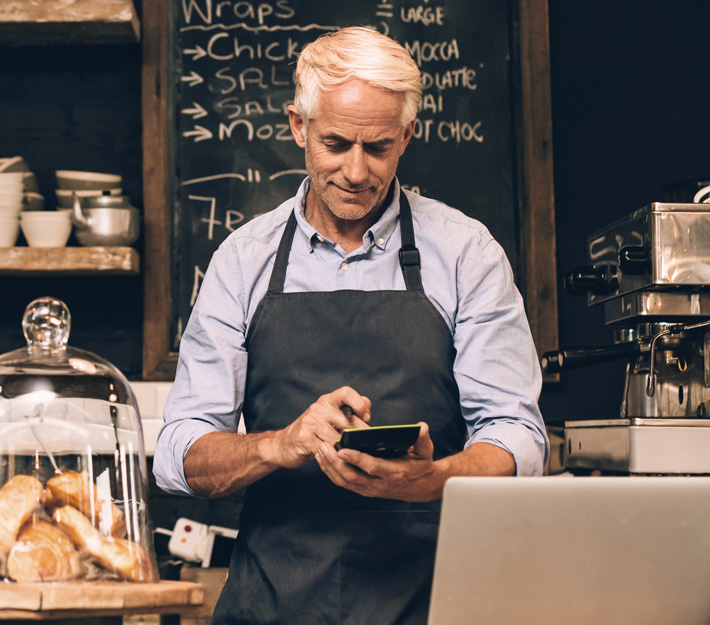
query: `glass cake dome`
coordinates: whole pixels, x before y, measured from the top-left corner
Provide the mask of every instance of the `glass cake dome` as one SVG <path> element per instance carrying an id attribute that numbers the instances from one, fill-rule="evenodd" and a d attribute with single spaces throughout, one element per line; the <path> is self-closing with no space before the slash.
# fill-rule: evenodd
<path id="1" fill-rule="evenodd" d="M 115 366 L 88 351 L 67 347 L 72 317 L 62 301 L 45 296 L 28 304 L 21 324 L 28 346 L 0 356 L 0 579 L 24 583 L 87 580 L 159 581 L 149 519 L 147 467 L 138 407 L 128 381 Z"/>

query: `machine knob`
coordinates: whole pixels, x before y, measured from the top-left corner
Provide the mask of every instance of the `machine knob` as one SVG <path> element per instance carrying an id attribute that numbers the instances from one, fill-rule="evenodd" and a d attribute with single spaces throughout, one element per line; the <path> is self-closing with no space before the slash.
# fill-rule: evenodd
<path id="1" fill-rule="evenodd" d="M 623 273 L 630 275 L 643 275 L 650 270 L 650 258 L 644 247 L 638 246 L 629 246 L 621 248 L 619 252 L 618 261 L 619 259 L 619 267 Z"/>
<path id="2" fill-rule="evenodd" d="M 543 354 L 541 358 L 541 366 L 543 371 L 549 374 L 562 372 L 562 351 L 551 351 Z"/>
<path id="3" fill-rule="evenodd" d="M 592 293 L 596 295 L 608 295 L 617 290 L 619 285 L 615 267 L 607 266 L 598 267 L 592 266 L 586 266 L 578 267 L 565 276 L 564 287 L 567 292 L 575 295 L 579 294 Z"/>

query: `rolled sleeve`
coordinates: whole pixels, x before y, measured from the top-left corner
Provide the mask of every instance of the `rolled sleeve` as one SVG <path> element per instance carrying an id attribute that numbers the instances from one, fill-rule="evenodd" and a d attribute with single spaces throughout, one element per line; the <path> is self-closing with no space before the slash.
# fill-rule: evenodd
<path id="1" fill-rule="evenodd" d="M 542 475 L 547 457 L 547 439 L 536 429 L 521 428 L 520 421 L 491 424 L 481 430 L 467 441 L 466 446 L 482 442 L 495 445 L 509 452 L 515 460 L 517 476 L 538 476 Z"/>
<path id="2" fill-rule="evenodd" d="M 537 404 L 542 384 L 541 371 L 520 294 L 514 284 L 512 271 L 501 247 L 492 239 L 483 239 L 479 248 L 472 251 L 465 260 L 459 279 L 459 307 L 454 335 L 457 354 L 455 373 L 459 385 L 462 410 L 469 433 L 467 446 L 476 442 L 488 442 L 507 450 L 515 458 L 517 475 L 541 475 L 549 457 L 549 444 L 543 420 Z"/>
<path id="3" fill-rule="evenodd" d="M 236 259 L 221 247 L 214 255 L 201 286 L 200 293 L 181 341 L 179 358 L 175 380 L 164 409 L 164 424 L 159 434 L 154 457 L 153 470 L 157 485 L 170 494 L 195 495 L 186 482 L 183 460 L 193 443 L 206 434 L 216 431 L 236 432 L 244 394 L 247 359 L 244 343 L 245 314 L 243 304 L 243 292 L 235 275 Z"/>

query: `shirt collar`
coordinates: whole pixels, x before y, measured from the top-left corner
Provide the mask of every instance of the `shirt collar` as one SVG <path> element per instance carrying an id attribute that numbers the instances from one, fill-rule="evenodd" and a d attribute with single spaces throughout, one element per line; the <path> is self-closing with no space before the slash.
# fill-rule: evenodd
<path id="1" fill-rule="evenodd" d="M 384 250 L 395 229 L 400 210 L 400 185 L 398 180 L 395 176 L 392 198 L 379 220 L 368 229 L 363 238 L 363 244 L 375 245 Z M 305 236 L 309 251 L 313 251 L 316 241 L 333 245 L 327 238 L 319 233 L 305 218 L 306 197 L 311 185 L 311 180 L 308 176 L 302 182 L 294 199 L 295 216 L 298 226 Z"/>

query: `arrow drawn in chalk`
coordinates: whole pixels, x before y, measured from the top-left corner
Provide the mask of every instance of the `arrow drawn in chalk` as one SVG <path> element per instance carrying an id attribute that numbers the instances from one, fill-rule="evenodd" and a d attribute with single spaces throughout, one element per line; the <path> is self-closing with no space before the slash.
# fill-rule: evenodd
<path id="1" fill-rule="evenodd" d="M 181 113 L 185 114 L 192 115 L 193 119 L 197 119 L 208 115 L 207 111 L 203 107 L 197 103 L 193 101 L 193 108 L 186 109 L 182 109 Z"/>
<path id="2" fill-rule="evenodd" d="M 206 51 L 197 44 L 194 49 L 184 49 L 182 54 L 192 54 L 193 56 L 192 61 L 196 60 L 201 58 L 207 55 Z"/>
<path id="3" fill-rule="evenodd" d="M 182 76 L 181 81 L 189 83 L 189 86 L 194 87 L 194 86 L 203 82 L 203 78 L 193 70 L 189 76 Z"/>
<path id="4" fill-rule="evenodd" d="M 204 140 L 210 139 L 213 137 L 213 133 L 208 129 L 204 127 L 199 125 L 195 125 L 195 129 L 191 131 L 184 132 L 182 135 L 186 137 L 191 136 L 195 136 L 194 142 L 198 142 Z"/>

